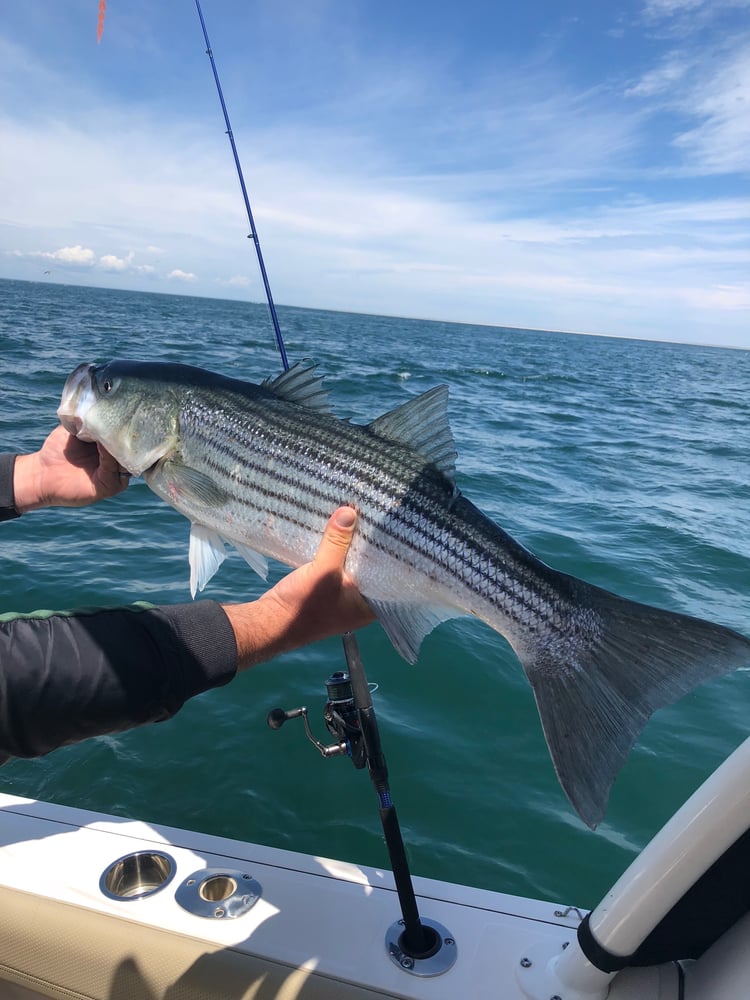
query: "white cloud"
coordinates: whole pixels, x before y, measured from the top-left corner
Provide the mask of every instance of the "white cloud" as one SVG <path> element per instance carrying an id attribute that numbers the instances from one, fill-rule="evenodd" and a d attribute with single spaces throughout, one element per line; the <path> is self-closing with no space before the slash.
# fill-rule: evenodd
<path id="1" fill-rule="evenodd" d="M 646 0 L 643 9 L 644 15 L 649 19 L 660 19 L 694 11 L 704 5 L 705 0 Z"/>
<path id="2" fill-rule="evenodd" d="M 167 276 L 167 278 L 181 281 L 190 282 L 196 281 L 197 277 L 194 273 L 186 272 L 180 269 L 173 269 Z"/>
<path id="3" fill-rule="evenodd" d="M 672 116 L 672 147 L 683 154 L 682 170 L 695 176 L 707 176 L 724 173 L 742 173 L 750 170 L 750 36 L 729 37 L 713 44 L 701 40 L 697 45 L 690 41 L 666 54 L 659 64 L 644 73 L 638 81 L 625 90 L 626 98 L 639 99 L 646 112 L 662 115 L 666 112 Z"/>
<path id="4" fill-rule="evenodd" d="M 643 14 L 646 20 L 652 22 L 663 22 L 670 19 L 677 21 L 682 32 L 693 32 L 698 31 L 709 21 L 725 10 L 740 9 L 750 6 L 750 0 L 645 0 L 643 7 Z"/>
<path id="5" fill-rule="evenodd" d="M 23 251 L 19 250 L 13 251 L 14 256 L 36 258 L 74 267 L 92 267 L 96 261 L 96 255 L 93 250 L 78 245 L 63 247 L 55 251 Z"/>
<path id="6" fill-rule="evenodd" d="M 735 311 L 747 313 L 750 309 L 750 283 L 743 285 L 718 285 L 705 288 L 682 288 L 682 295 L 686 304 L 692 308 L 703 310 L 730 311 Z"/>
<path id="7" fill-rule="evenodd" d="M 156 269 L 153 265 L 147 264 L 135 264 L 135 253 L 131 251 L 124 257 L 119 257 L 113 254 L 107 254 L 103 255 L 99 258 L 98 267 L 103 270 L 111 272 L 122 273 L 128 273 L 140 275 L 153 275 L 157 273 Z"/>
<path id="8" fill-rule="evenodd" d="M 226 279 L 217 278 L 216 283 L 222 286 L 232 288 L 249 288 L 253 283 L 249 277 L 245 275 L 236 275 Z"/>
<path id="9" fill-rule="evenodd" d="M 115 255 L 111 254 L 107 254 L 100 257 L 98 266 L 105 270 L 120 272 L 130 269 L 132 264 L 133 254 L 131 253 L 125 258 L 119 258 Z"/>
<path id="10" fill-rule="evenodd" d="M 156 274 L 155 266 L 149 264 L 141 265 L 134 262 L 135 255 L 132 251 L 125 257 L 119 257 L 114 254 L 103 254 L 97 258 L 95 250 L 79 245 L 63 247 L 55 251 L 21 250 L 5 251 L 17 259 L 42 260 L 64 267 L 94 269 L 111 273 L 129 273 L 143 275 Z"/>
<path id="11" fill-rule="evenodd" d="M 699 86 L 693 87 L 683 106 L 684 110 L 700 120 L 700 124 L 676 136 L 675 144 L 686 151 L 697 166 L 708 172 L 725 173 L 750 171 L 750 42 L 746 44 L 726 60 L 719 63 L 710 77 L 701 81 Z"/>
<path id="12" fill-rule="evenodd" d="M 672 53 L 665 57 L 660 65 L 646 72 L 637 83 L 625 90 L 625 97 L 641 97 L 646 98 L 661 94 L 672 92 L 677 84 L 683 80 L 690 67 L 683 54 Z"/>
<path id="13" fill-rule="evenodd" d="M 94 253 L 91 249 L 85 248 L 80 245 L 70 247 L 64 247 L 50 255 L 51 258 L 67 264 L 90 266 L 94 261 Z"/>

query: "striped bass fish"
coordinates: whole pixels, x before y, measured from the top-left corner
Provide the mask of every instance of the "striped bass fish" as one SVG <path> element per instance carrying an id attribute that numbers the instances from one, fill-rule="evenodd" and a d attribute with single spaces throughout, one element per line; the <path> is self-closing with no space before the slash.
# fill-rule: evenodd
<path id="1" fill-rule="evenodd" d="M 205 586 L 226 556 L 225 543 L 231 543 L 264 579 L 268 556 L 294 567 L 313 559 L 329 515 L 340 505 L 352 505 L 360 515 L 346 566 L 400 655 L 413 664 L 423 639 L 440 621 L 471 614 L 505 637 L 519 659 L 532 686 L 554 767 L 570 803 L 592 829 L 602 819 L 614 779 L 650 715 L 706 680 L 750 662 L 750 641 L 725 627 L 629 601 L 544 565 L 460 493 L 455 478 L 456 450 L 447 415 L 448 387 L 438 386 L 363 426 L 333 417 L 315 365 L 304 361 L 280 376 L 255 385 L 184 365 L 114 361 L 104 364 L 82 364 L 67 378 L 58 414 L 65 428 L 83 440 L 100 442 L 132 475 L 142 475 L 151 489 L 191 521 L 189 557 L 192 595 Z"/>

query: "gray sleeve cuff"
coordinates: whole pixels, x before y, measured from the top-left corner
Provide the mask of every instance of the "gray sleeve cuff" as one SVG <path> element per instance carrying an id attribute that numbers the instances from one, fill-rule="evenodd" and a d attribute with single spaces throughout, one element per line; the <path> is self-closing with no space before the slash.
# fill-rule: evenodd
<path id="1" fill-rule="evenodd" d="M 15 507 L 13 485 L 15 454 L 0 454 L 0 521 L 9 520 L 20 516 Z"/>

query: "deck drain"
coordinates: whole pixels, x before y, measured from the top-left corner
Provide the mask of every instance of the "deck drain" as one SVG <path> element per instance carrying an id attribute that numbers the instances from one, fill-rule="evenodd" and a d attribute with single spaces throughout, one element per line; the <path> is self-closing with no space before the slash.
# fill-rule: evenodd
<path id="1" fill-rule="evenodd" d="M 262 894 L 260 883 L 247 873 L 238 870 L 216 869 L 205 869 L 191 875 L 180 884 L 175 893 L 175 900 L 188 912 L 201 917 L 216 919 L 234 919 L 244 914 L 255 904 Z"/>

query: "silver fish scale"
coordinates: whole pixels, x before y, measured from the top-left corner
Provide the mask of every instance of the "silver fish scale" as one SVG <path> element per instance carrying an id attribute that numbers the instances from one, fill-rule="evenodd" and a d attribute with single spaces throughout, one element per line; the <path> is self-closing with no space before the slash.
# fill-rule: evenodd
<path id="1" fill-rule="evenodd" d="M 528 628 L 563 628 L 571 607 L 548 577 L 549 570 L 456 491 L 449 479 L 412 449 L 372 433 L 369 429 L 262 394 L 258 400 L 223 390 L 191 391 L 180 413 L 180 438 L 183 462 L 205 473 L 229 497 L 232 522 L 227 533 L 273 556 L 288 555 L 289 537 L 304 538 L 305 551 L 298 553 L 298 562 L 314 553 L 324 522 L 335 507 L 345 502 L 359 511 L 359 585 L 367 595 L 367 551 L 418 569 L 457 609 L 497 623 L 498 613 L 510 623 Z M 275 518 L 274 539 L 242 533 L 248 525 L 267 525 L 270 511 Z"/>

